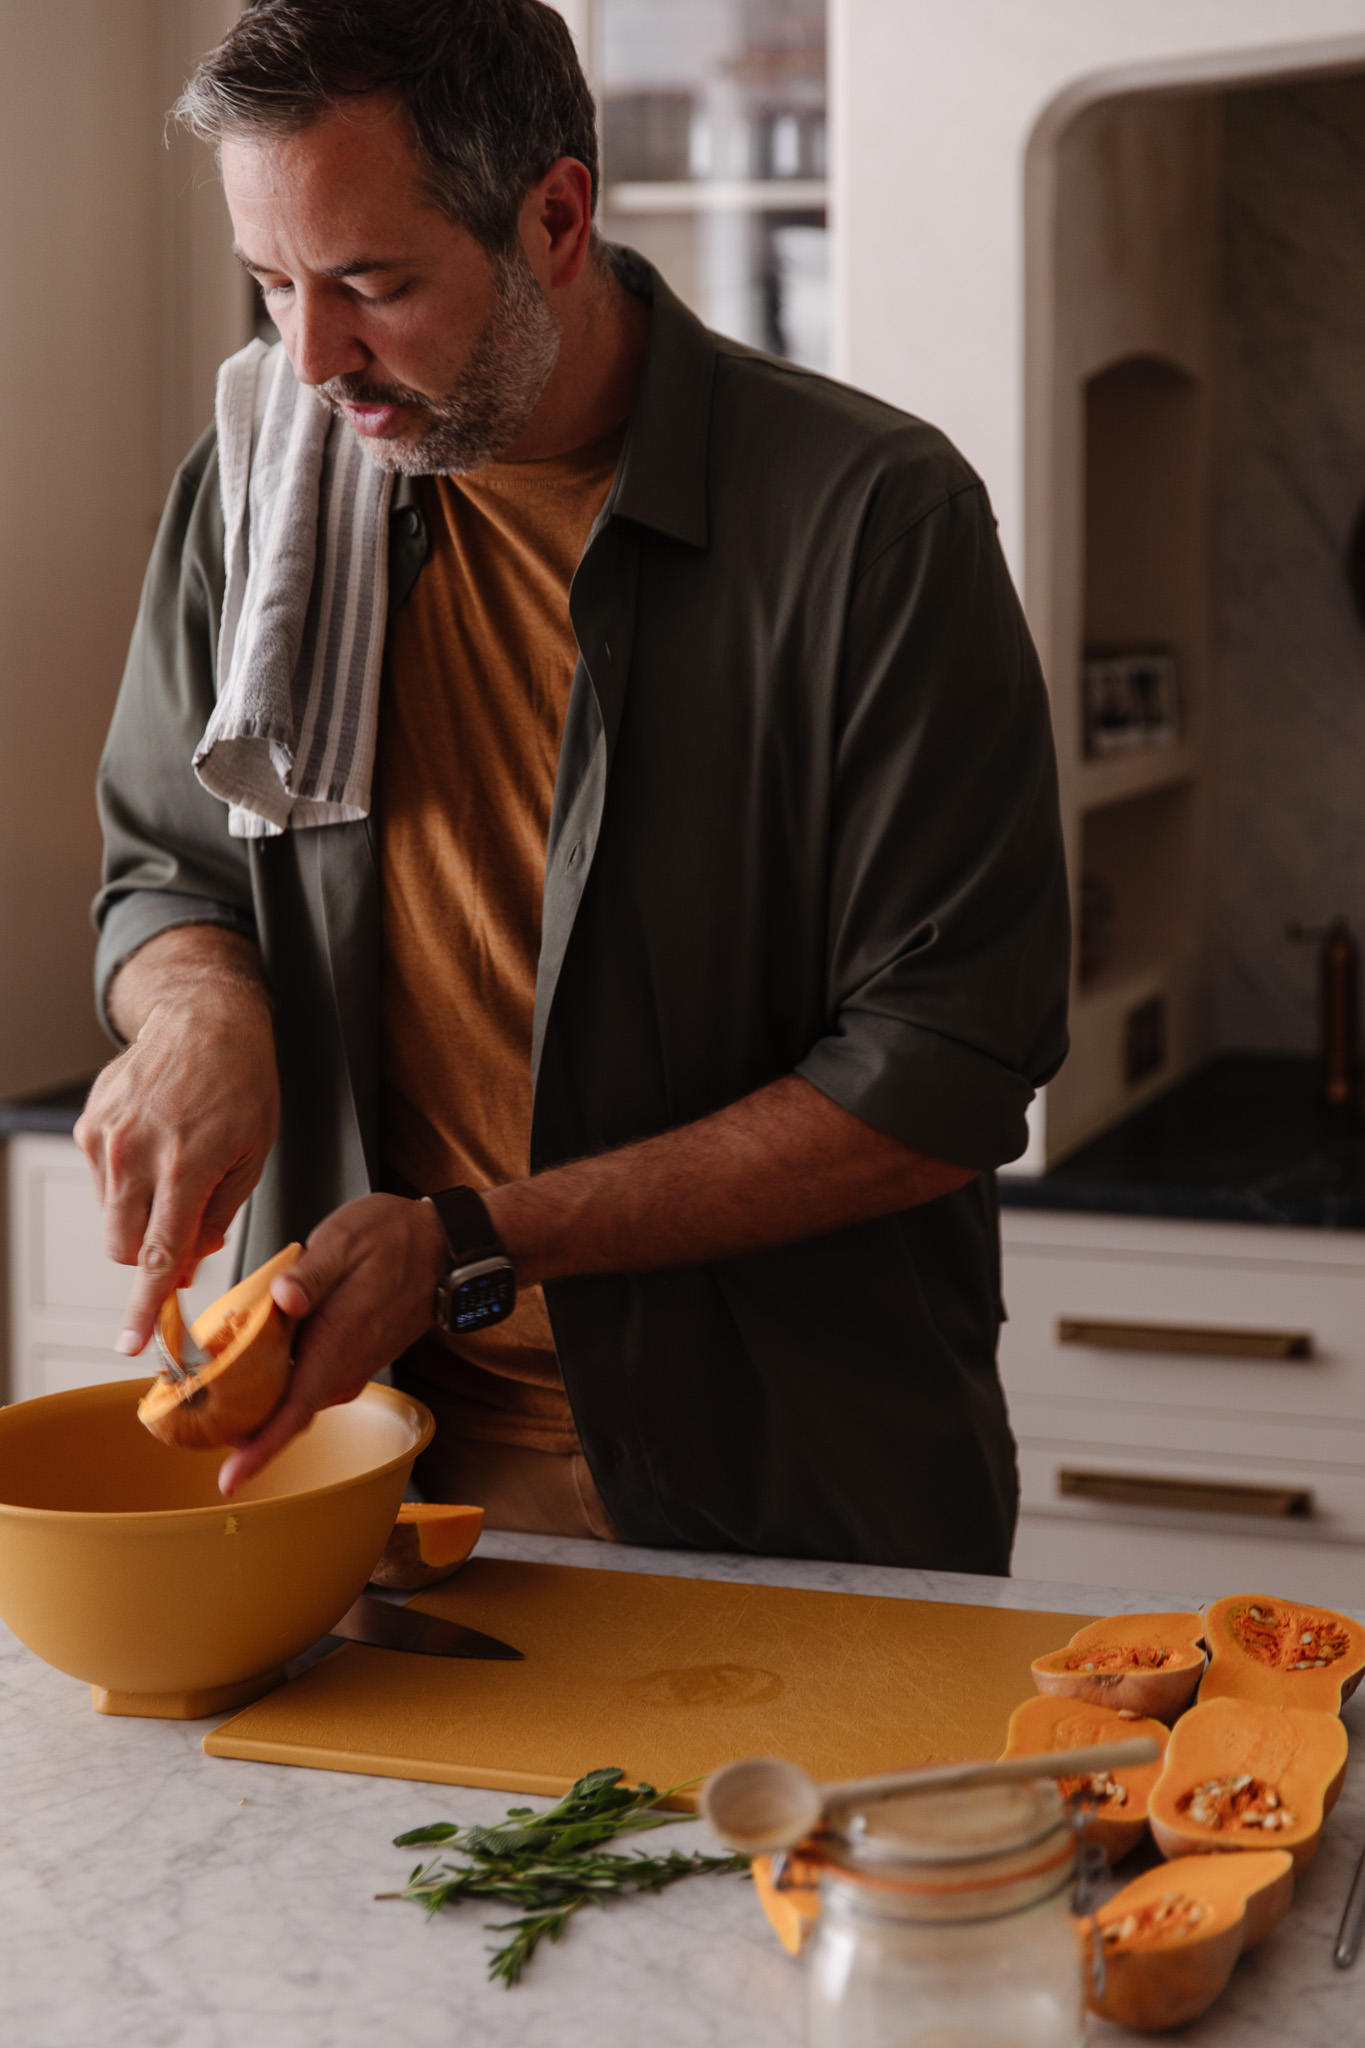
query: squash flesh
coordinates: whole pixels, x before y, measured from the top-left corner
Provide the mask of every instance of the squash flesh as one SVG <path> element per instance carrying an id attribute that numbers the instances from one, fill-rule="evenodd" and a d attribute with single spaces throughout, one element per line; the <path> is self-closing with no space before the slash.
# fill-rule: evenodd
<path id="1" fill-rule="evenodd" d="M 1256 1595 L 1238 1595 L 1213 1602 L 1205 1616 L 1210 1663 L 1198 1690 L 1201 1703 L 1216 1698 L 1245 1698 L 1266 1704 L 1314 1709 L 1335 1714 L 1355 1690 L 1365 1672 L 1365 1630 L 1350 1617 L 1331 1610 Z"/>
<path id="2" fill-rule="evenodd" d="M 481 1535 L 485 1513 L 481 1506 L 433 1503 L 402 1503 L 393 1532 L 371 1576 L 373 1583 L 406 1590 L 432 1584 L 447 1578 L 467 1560 Z"/>
<path id="3" fill-rule="evenodd" d="M 1134 1736 L 1148 1736 L 1157 1741 L 1164 1755 L 1170 1732 L 1163 1723 L 1133 1713 L 1062 1696 L 1043 1695 L 1024 1702 L 1011 1715 L 1003 1757 L 1043 1753 L 1054 1750 L 1093 1745 Z M 1158 1762 L 1102 1774 L 1088 1781 L 1068 1777 L 1058 1781 L 1059 1790 L 1072 1804 L 1086 1797 L 1093 1807 L 1086 1824 L 1088 1838 L 1098 1844 L 1111 1864 L 1134 1848 L 1147 1832 L 1147 1801 L 1160 1775 L 1163 1763 Z"/>
<path id="4" fill-rule="evenodd" d="M 770 1854 L 754 1857 L 751 1866 L 753 1883 L 764 1912 L 787 1953 L 801 1956 L 818 1919 L 820 1908 L 819 1885 L 820 1860 L 805 1843 L 787 1855 L 779 1880 L 775 1880 L 774 1871 L 780 1860 Z"/>
<path id="5" fill-rule="evenodd" d="M 280 1313 L 269 1292 L 272 1280 L 296 1261 L 303 1247 L 295 1242 L 208 1307 L 191 1325 L 190 1336 L 209 1360 L 179 1383 L 163 1376 L 154 1382 L 138 1405 L 139 1418 L 154 1437 L 177 1448 L 225 1448 L 258 1431 L 279 1404 L 291 1372 L 292 1320 Z M 178 1362 L 183 1357 L 184 1326 L 177 1296 L 173 1293 L 163 1305 L 158 1321 L 162 1339 Z"/>
<path id="6" fill-rule="evenodd" d="M 1184 2024 L 1204 2011 L 1223 1991 L 1241 1954 L 1271 1932 L 1286 1912 L 1293 1893 L 1293 1859 L 1287 1851 L 1262 1849 L 1231 1858 L 1200 1854 L 1180 1858 L 1136 1878 L 1096 1913 L 1105 1962 L 1105 1991 L 1097 1997 L 1089 1968 L 1092 1937 L 1088 1920 L 1081 1925 L 1086 1955 L 1087 2004 L 1096 2014 L 1140 2031 L 1161 2031 Z"/>
<path id="7" fill-rule="evenodd" d="M 1346 1771 L 1347 1737 L 1340 1719 L 1314 1710 L 1274 1707 L 1251 1701 L 1224 1698 L 1200 1703 L 1183 1716 L 1172 1733 L 1161 1775 L 1148 1803 L 1152 1832 L 1164 1857 L 1283 1848 L 1291 1854 L 1296 1872 L 1303 1869 L 1316 1852 L 1324 1819 L 1338 1795 Z"/>
<path id="8" fill-rule="evenodd" d="M 1035 1660 L 1030 1668 L 1039 1693 L 1060 1695 L 1172 1722 L 1193 1697 L 1204 1668 L 1203 1616 L 1189 1612 L 1112 1617 L 1089 1624 L 1077 1632 L 1064 1647 Z"/>

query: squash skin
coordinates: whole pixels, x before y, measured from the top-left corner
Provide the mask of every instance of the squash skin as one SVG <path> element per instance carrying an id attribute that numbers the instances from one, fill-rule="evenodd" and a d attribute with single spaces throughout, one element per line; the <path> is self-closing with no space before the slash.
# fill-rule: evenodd
<path id="1" fill-rule="evenodd" d="M 787 1953 L 797 1957 L 801 1955 L 813 1931 L 820 1912 L 819 1882 L 820 1860 L 810 1843 L 802 1843 L 788 1854 L 781 1889 L 774 1883 L 773 1872 L 776 1857 L 761 1854 L 752 1860 L 751 1871 L 756 1893 L 767 1917 Z"/>
<path id="2" fill-rule="evenodd" d="M 1329 1609 L 1257 1595 L 1235 1595 L 1211 1603 L 1205 1616 L 1210 1662 L 1199 1688 L 1200 1703 L 1217 1698 L 1243 1698 L 1274 1706 L 1299 1707 L 1338 1715 L 1365 1675 L 1365 1628 L 1348 1616 Z M 1303 1649 L 1302 1636 L 1309 1632 L 1345 1646 L 1321 1668 L 1294 1667 L 1293 1658 Z M 1260 1656 L 1249 1646 L 1258 1639 L 1268 1647 Z M 1278 1638 L 1277 1652 L 1269 1647 Z"/>
<path id="3" fill-rule="evenodd" d="M 1106 1979 L 1104 1995 L 1096 1997 L 1089 1966 L 1092 1944 L 1090 1922 L 1079 1923 L 1086 1962 L 1087 2005 L 1093 2013 L 1139 2031 L 1162 2031 L 1182 2025 L 1201 2014 L 1223 1991 L 1241 1954 L 1275 1929 L 1293 1899 L 1294 1863 L 1287 1850 L 1250 1850 L 1235 1859 L 1206 1855 L 1185 1856 L 1140 1876 L 1100 1908 L 1096 1916 L 1104 1943 Z M 1188 1936 L 1152 1945 L 1104 1941 L 1104 1929 L 1118 1929 L 1129 1916 L 1156 1905 L 1172 1892 L 1202 1904 L 1206 1916 Z"/>
<path id="4" fill-rule="evenodd" d="M 1248 1853 L 1272 1846 L 1289 1851 L 1298 1874 L 1316 1853 L 1324 1820 L 1341 1790 L 1347 1762 L 1347 1735 L 1339 1718 L 1313 1710 L 1268 1706 L 1252 1701 L 1223 1698 L 1201 1703 L 1190 1709 L 1173 1730 L 1161 1776 L 1149 1799 L 1149 1821 L 1156 1843 L 1167 1860 L 1192 1854 Z M 1217 1827 L 1192 1818 L 1191 1801 L 1206 1783 L 1243 1776 L 1272 1790 L 1281 1810 L 1292 1816 L 1291 1825 L 1270 1830 L 1248 1824 Z"/>
<path id="5" fill-rule="evenodd" d="M 1086 1746 L 1136 1736 L 1149 1736 L 1158 1742 L 1164 1755 L 1170 1732 L 1163 1723 L 1106 1706 L 1098 1706 L 1066 1696 L 1043 1696 L 1024 1701 L 1011 1715 L 1003 1757 L 1043 1753 L 1057 1749 Z M 1110 1865 L 1132 1850 L 1147 1833 L 1147 1803 L 1163 1767 L 1160 1761 L 1109 1774 L 1127 1795 L 1122 1807 L 1097 1806 L 1087 1821 L 1086 1836 L 1102 1849 Z"/>
<path id="6" fill-rule="evenodd" d="M 1172 1723 L 1193 1698 L 1204 1669 L 1204 1616 L 1193 1612 L 1110 1617 L 1084 1626 L 1060 1649 L 1035 1660 L 1030 1669 L 1039 1693 L 1060 1695 Z M 1160 1665 L 1143 1667 L 1137 1660 L 1144 1651 L 1166 1652 Z M 1085 1670 L 1086 1663 L 1113 1658 L 1111 1669 Z"/>
<path id="7" fill-rule="evenodd" d="M 484 1526 L 484 1508 L 449 1504 L 401 1504 L 395 1527 L 371 1575 L 371 1583 L 399 1589 L 414 1589 L 442 1582 L 462 1566 L 474 1549 Z"/>
<path id="8" fill-rule="evenodd" d="M 278 1405 L 290 1377 L 293 1321 L 282 1314 L 269 1295 L 272 1280 L 296 1262 L 303 1246 L 292 1243 L 204 1311 L 191 1326 L 190 1336 L 211 1360 L 183 1383 L 160 1377 L 138 1404 L 138 1417 L 151 1434 L 170 1446 L 188 1449 L 226 1448 L 259 1430 Z M 184 1329 L 177 1295 L 171 1294 L 157 1318 L 163 1339 L 177 1360 L 182 1356 Z"/>

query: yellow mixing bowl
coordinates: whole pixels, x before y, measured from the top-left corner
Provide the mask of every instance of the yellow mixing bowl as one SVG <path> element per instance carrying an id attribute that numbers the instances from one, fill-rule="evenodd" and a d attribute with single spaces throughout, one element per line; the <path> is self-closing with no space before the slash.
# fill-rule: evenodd
<path id="1" fill-rule="evenodd" d="M 374 1383 L 349 1405 L 327 1409 L 268 1468 L 225 1502 L 217 1490 L 222 1451 L 184 1451 L 158 1443 L 138 1422 L 135 1408 L 150 1381 L 117 1381 L 0 1408 L 0 1617 L 42 1660 L 91 1684 L 96 1706 L 105 1712 L 191 1718 L 242 1705 L 279 1682 L 284 1664 L 326 1632 L 364 1587 L 392 1529 L 414 1459 L 433 1434 L 433 1418 L 418 1401 Z"/>

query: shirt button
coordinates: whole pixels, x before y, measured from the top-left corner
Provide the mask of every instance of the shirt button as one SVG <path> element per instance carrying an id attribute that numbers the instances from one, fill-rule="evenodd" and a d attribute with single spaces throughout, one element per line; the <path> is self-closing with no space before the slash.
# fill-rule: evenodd
<path id="1" fill-rule="evenodd" d="M 422 514 L 416 507 L 406 507 L 400 516 L 401 530 L 410 537 L 416 539 L 421 535 L 423 528 Z"/>

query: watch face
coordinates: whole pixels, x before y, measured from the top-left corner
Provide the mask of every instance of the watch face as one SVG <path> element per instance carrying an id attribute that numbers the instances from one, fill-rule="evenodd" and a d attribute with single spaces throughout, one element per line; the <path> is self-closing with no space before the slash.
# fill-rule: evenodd
<path id="1" fill-rule="evenodd" d="M 516 1280 L 510 1264 L 503 1262 L 497 1269 L 479 1274 L 450 1289 L 447 1327 L 453 1333 L 468 1333 L 502 1321 L 512 1313 L 516 1298 Z"/>

